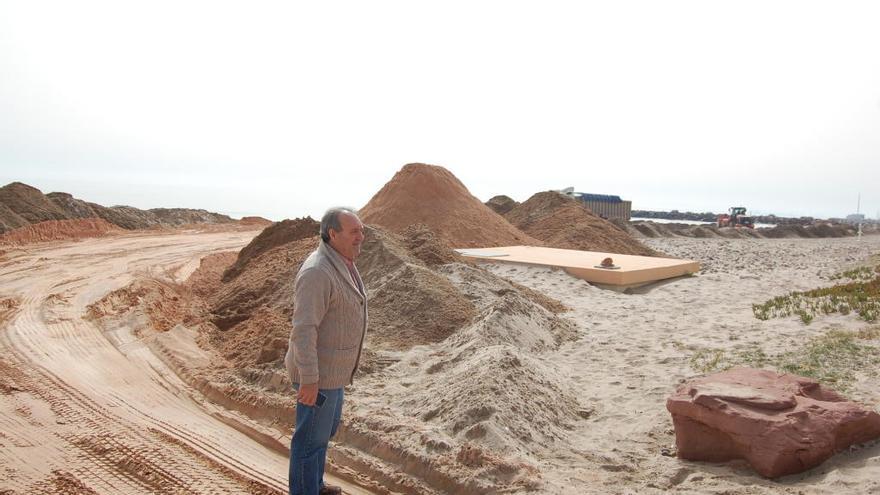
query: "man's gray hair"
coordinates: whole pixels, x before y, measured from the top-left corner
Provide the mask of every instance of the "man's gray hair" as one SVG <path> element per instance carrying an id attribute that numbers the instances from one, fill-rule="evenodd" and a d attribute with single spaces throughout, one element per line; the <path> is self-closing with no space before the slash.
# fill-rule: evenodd
<path id="1" fill-rule="evenodd" d="M 329 243 L 330 239 L 329 230 L 332 229 L 338 232 L 342 231 L 341 223 L 339 219 L 340 214 L 347 213 L 357 216 L 357 212 L 355 209 L 348 207 L 334 207 L 327 210 L 324 214 L 321 220 L 320 231 L 322 240 Z"/>

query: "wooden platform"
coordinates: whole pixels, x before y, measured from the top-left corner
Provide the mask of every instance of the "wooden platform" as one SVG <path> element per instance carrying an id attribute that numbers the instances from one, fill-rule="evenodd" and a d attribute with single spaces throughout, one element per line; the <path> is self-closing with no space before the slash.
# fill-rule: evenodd
<path id="1" fill-rule="evenodd" d="M 592 283 L 622 288 L 633 287 L 697 272 L 700 268 L 699 263 L 691 260 L 639 256 L 597 252 L 527 246 L 510 246 L 503 247 L 472 249 L 456 249 L 458 253 L 473 260 L 488 262 L 504 262 L 563 268 L 567 273 Z M 599 267 L 603 259 L 611 257 L 615 268 L 605 268 Z"/>

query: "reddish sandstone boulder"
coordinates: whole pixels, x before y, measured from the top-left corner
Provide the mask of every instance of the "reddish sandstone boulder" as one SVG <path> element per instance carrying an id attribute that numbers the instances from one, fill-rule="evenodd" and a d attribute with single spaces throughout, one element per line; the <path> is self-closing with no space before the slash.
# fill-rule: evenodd
<path id="1" fill-rule="evenodd" d="M 862 443 L 880 437 L 880 415 L 847 400 L 833 391 L 823 388 L 814 380 L 793 375 L 779 375 L 770 371 L 739 367 L 724 372 L 692 380 L 682 385 L 667 401 L 667 408 L 672 414 L 676 436 L 677 451 L 680 458 L 697 461 L 720 462 L 736 459 L 746 459 L 760 475 L 772 478 L 801 472 L 820 464 L 836 453 L 853 444 Z"/>

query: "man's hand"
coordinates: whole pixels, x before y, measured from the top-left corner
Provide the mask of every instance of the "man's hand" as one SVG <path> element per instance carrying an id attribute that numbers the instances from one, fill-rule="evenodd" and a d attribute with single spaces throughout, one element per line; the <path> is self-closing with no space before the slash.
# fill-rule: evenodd
<path id="1" fill-rule="evenodd" d="M 301 384 L 298 391 L 297 396 L 297 401 L 307 406 L 314 406 L 316 401 L 319 389 L 318 386 L 318 382 L 310 384 Z"/>

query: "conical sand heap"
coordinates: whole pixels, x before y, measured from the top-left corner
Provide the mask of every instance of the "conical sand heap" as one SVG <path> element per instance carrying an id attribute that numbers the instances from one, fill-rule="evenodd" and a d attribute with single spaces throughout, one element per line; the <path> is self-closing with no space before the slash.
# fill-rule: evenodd
<path id="1" fill-rule="evenodd" d="M 443 167 L 416 163 L 406 165 L 358 212 L 364 223 L 377 225 L 400 234 L 408 227 L 414 224 L 424 224 L 453 247 L 487 247 L 517 245 L 543 245 L 543 243 L 522 232 L 482 203 L 451 173 Z"/>
<path id="2" fill-rule="evenodd" d="M 504 215 L 509 222 L 526 233 L 544 242 L 550 247 L 633 255 L 654 256 L 658 254 L 634 238 L 625 230 L 595 214 L 581 202 L 552 190 L 535 194 L 525 202 L 516 206 Z"/>

